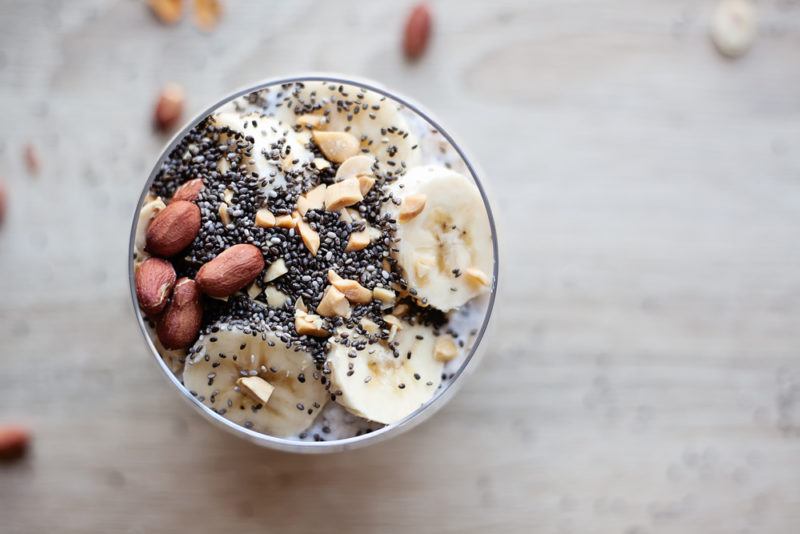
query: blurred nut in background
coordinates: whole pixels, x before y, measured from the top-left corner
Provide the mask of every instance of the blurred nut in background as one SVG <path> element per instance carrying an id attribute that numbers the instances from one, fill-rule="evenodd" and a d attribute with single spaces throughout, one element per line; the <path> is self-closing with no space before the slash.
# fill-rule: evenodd
<path id="1" fill-rule="evenodd" d="M 214 29 L 222 15 L 222 7 L 219 0 L 194 0 L 194 6 L 193 19 L 196 26 L 205 31 L 210 31 Z"/>
<path id="2" fill-rule="evenodd" d="M 180 85 L 173 83 L 169 83 L 162 89 L 157 102 L 154 117 L 154 124 L 156 129 L 162 132 L 166 132 L 173 129 L 181 119 L 185 100 L 185 93 L 183 89 Z"/>
<path id="3" fill-rule="evenodd" d="M 427 5 L 423 3 L 414 7 L 410 14 L 405 27 L 404 41 L 403 46 L 406 57 L 411 60 L 415 60 L 422 56 L 427 47 L 431 30 L 431 14 Z"/>
<path id="4" fill-rule="evenodd" d="M 17 425 L 0 425 L 0 461 L 7 461 L 16 459 L 22 457 L 27 451 L 31 437 L 29 430 Z"/>
<path id="5" fill-rule="evenodd" d="M 153 13 L 160 22 L 171 25 L 177 23 L 182 17 L 183 11 L 182 0 L 148 0 L 148 3 Z"/>

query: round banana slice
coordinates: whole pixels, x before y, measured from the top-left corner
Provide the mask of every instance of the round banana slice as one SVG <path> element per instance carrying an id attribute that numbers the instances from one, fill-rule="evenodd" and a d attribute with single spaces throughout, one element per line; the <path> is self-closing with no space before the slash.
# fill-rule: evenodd
<path id="1" fill-rule="evenodd" d="M 390 202 L 385 207 L 397 221 L 395 256 L 407 282 L 410 292 L 421 302 L 446 312 L 462 305 L 476 296 L 489 290 L 492 284 L 493 252 L 488 216 L 481 196 L 476 186 L 463 175 L 440 166 L 422 166 L 411 169 L 390 187 L 393 196 L 401 200 L 400 206 Z"/>
<path id="2" fill-rule="evenodd" d="M 331 392 L 336 393 L 336 401 L 351 413 L 369 420 L 385 424 L 397 422 L 415 411 L 431 399 L 440 384 L 443 363 L 434 358 L 435 337 L 430 327 L 410 325 L 404 322 L 394 338 L 397 345 L 395 354 L 384 342 L 367 344 L 361 351 L 334 341 L 327 357 L 327 364 L 331 370 Z M 348 335 L 348 339 L 355 339 L 352 330 Z"/>
<path id="3" fill-rule="evenodd" d="M 758 30 L 756 8 L 752 0 L 721 0 L 716 7 L 711 24 L 711 36 L 714 43 L 721 54 L 733 58 L 740 56 L 750 49 L 756 38 Z"/>
<path id="4" fill-rule="evenodd" d="M 306 133 L 298 133 L 275 118 L 253 113 L 243 115 L 233 112 L 222 112 L 211 116 L 211 124 L 217 127 L 226 127 L 254 140 L 250 158 L 244 163 L 250 172 L 256 172 L 259 177 L 267 181 L 265 191 L 270 191 L 286 184 L 285 171 L 299 171 L 302 167 L 313 159 L 313 155 L 305 146 L 311 137 Z M 230 164 L 226 159 L 221 159 L 217 166 L 223 170 Z M 220 139 L 224 142 L 227 137 L 223 135 Z"/>
<path id="5" fill-rule="evenodd" d="M 319 130 L 348 132 L 361 142 L 361 147 L 377 158 L 379 171 L 395 174 L 401 167 L 401 162 L 410 167 L 418 164 L 420 160 L 417 137 L 411 130 L 397 102 L 370 91 L 361 92 L 358 88 L 351 86 L 341 86 L 323 82 L 305 82 L 292 97 L 303 106 L 316 108 L 307 114 L 321 120 L 314 120 L 313 128 Z M 308 117 L 303 119 L 287 114 L 294 106 L 284 106 L 284 121 L 310 122 Z"/>
<path id="6" fill-rule="evenodd" d="M 200 401 L 233 422 L 259 432 L 279 437 L 295 436 L 310 426 L 329 399 L 326 389 L 314 376 L 315 367 L 310 354 L 289 349 L 273 334 L 253 336 L 221 324 L 220 331 L 202 336 L 187 359 L 183 374 L 184 384 Z"/>

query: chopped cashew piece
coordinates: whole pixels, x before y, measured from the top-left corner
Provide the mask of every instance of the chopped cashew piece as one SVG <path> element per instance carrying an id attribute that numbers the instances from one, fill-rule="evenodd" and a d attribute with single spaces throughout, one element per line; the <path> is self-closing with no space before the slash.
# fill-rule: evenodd
<path id="1" fill-rule="evenodd" d="M 256 376 L 249 376 L 237 379 L 236 383 L 241 393 L 249 397 L 255 402 L 266 405 L 275 388 L 269 383 L 260 377 Z"/>
<path id="2" fill-rule="evenodd" d="M 361 194 L 365 197 L 374 185 L 376 181 L 372 176 L 362 175 L 357 177 Z"/>
<path id="3" fill-rule="evenodd" d="M 327 274 L 328 282 L 333 283 L 340 280 L 344 279 L 336 273 L 336 272 L 332 270 L 328 270 Z"/>
<path id="4" fill-rule="evenodd" d="M 232 221 L 230 216 L 228 212 L 228 205 L 222 202 L 219 206 L 218 211 L 220 219 L 225 226 L 229 225 Z"/>
<path id="5" fill-rule="evenodd" d="M 303 297 L 298 297 L 295 302 L 295 309 L 304 312 L 308 312 L 307 306 L 305 304 L 302 298 Z"/>
<path id="6" fill-rule="evenodd" d="M 338 280 L 331 281 L 332 285 L 342 293 L 351 302 L 361 304 L 366 304 L 372 301 L 372 291 L 364 287 L 355 280 L 341 278 Z"/>
<path id="7" fill-rule="evenodd" d="M 360 318 L 360 323 L 363 329 L 369 334 L 373 335 L 379 333 L 380 329 L 379 325 L 373 321 L 365 317 Z"/>
<path id="8" fill-rule="evenodd" d="M 358 154 L 360 149 L 360 144 L 358 139 L 354 136 L 346 132 L 334 132 L 318 131 L 314 130 L 312 136 L 315 143 L 320 149 L 327 159 L 336 163 L 341 163 L 350 157 Z"/>
<path id="9" fill-rule="evenodd" d="M 282 215 L 277 217 L 276 216 L 276 221 L 275 226 L 283 228 L 294 228 L 296 225 L 296 219 L 289 215 Z"/>
<path id="10" fill-rule="evenodd" d="M 384 303 L 389 305 L 393 305 L 395 301 L 396 296 L 394 291 L 378 286 L 373 289 L 373 297 L 378 300 Z"/>
<path id="11" fill-rule="evenodd" d="M 234 193 L 233 191 L 229 189 L 225 189 L 223 193 L 223 199 L 225 203 L 230 205 L 231 204 L 233 199 Z"/>
<path id="12" fill-rule="evenodd" d="M 314 166 L 319 170 L 323 170 L 328 168 L 331 166 L 330 163 L 326 159 L 322 158 L 314 158 L 312 162 L 313 162 Z"/>
<path id="13" fill-rule="evenodd" d="M 415 275 L 422 280 L 426 280 L 429 274 L 436 264 L 436 258 L 430 255 L 424 254 L 417 254 L 415 258 L 414 269 Z"/>
<path id="14" fill-rule="evenodd" d="M 324 206 L 326 187 L 327 187 L 324 183 L 299 196 L 297 202 L 297 210 L 303 217 L 308 210 L 316 209 L 317 210 L 322 210 Z"/>
<path id="15" fill-rule="evenodd" d="M 297 117 L 296 122 L 300 126 L 312 128 L 317 128 L 321 125 L 325 123 L 325 117 L 323 116 L 309 114 L 305 114 Z"/>
<path id="16" fill-rule="evenodd" d="M 331 285 L 326 288 L 322 299 L 316 310 L 319 315 L 327 317 L 339 316 L 346 317 L 350 314 L 350 305 L 345 295 L 334 286 Z"/>
<path id="17" fill-rule="evenodd" d="M 465 269 L 464 275 L 469 282 L 476 286 L 490 286 L 490 279 L 488 275 L 479 269 L 470 267 L 472 268 Z"/>
<path id="18" fill-rule="evenodd" d="M 373 174 L 372 168 L 375 163 L 374 157 L 364 154 L 360 154 L 351 157 L 340 164 L 335 176 L 339 180 L 351 177 L 358 177 L 362 175 L 369 175 Z"/>
<path id="19" fill-rule="evenodd" d="M 360 202 L 363 198 L 357 178 L 349 178 L 331 185 L 325 191 L 325 209 L 328 211 L 336 211 L 347 206 Z"/>
<path id="20" fill-rule="evenodd" d="M 320 245 L 320 238 L 318 233 L 312 229 L 310 225 L 304 221 L 300 220 L 297 223 L 297 228 L 301 238 L 307 249 L 311 252 L 312 256 L 316 256 Z"/>
<path id="21" fill-rule="evenodd" d="M 367 230 L 356 232 L 352 232 L 349 237 L 345 250 L 345 252 L 358 251 L 363 249 L 367 247 L 371 242 L 369 234 Z"/>
<path id="22" fill-rule="evenodd" d="M 288 300 L 288 296 L 282 292 L 272 285 L 268 285 L 264 291 L 268 305 L 273 308 L 278 308 L 283 307 Z"/>
<path id="23" fill-rule="evenodd" d="M 262 290 L 256 283 L 252 283 L 247 289 L 247 293 L 250 299 L 255 299 L 262 291 Z"/>
<path id="24" fill-rule="evenodd" d="M 434 349 L 434 358 L 439 361 L 447 362 L 455 358 L 458 352 L 457 347 L 452 337 L 448 335 L 437 338 Z"/>
<path id="25" fill-rule="evenodd" d="M 295 328 L 298 334 L 303 335 L 309 335 L 319 337 L 325 337 L 330 335 L 328 331 L 324 329 L 322 318 L 317 315 L 307 313 L 301 310 L 296 310 L 295 315 Z"/>
<path id="26" fill-rule="evenodd" d="M 265 209 L 260 209 L 256 212 L 255 221 L 255 225 L 264 228 L 271 228 L 276 226 L 276 218 L 269 210 Z"/>
<path id="27" fill-rule="evenodd" d="M 422 194 L 414 194 L 408 196 L 403 199 L 400 205 L 399 210 L 398 220 L 402 223 L 410 221 L 420 213 L 422 212 L 426 204 L 426 195 Z"/>
<path id="28" fill-rule="evenodd" d="M 407 304 L 403 303 L 402 303 L 395 306 L 392 312 L 393 315 L 397 317 L 401 317 L 409 312 L 410 308 Z"/>
<path id="29" fill-rule="evenodd" d="M 288 272 L 288 269 L 283 258 L 279 258 L 279 259 L 271 263 L 267 269 L 264 276 L 263 281 L 266 283 L 270 282 L 282 276 Z"/>

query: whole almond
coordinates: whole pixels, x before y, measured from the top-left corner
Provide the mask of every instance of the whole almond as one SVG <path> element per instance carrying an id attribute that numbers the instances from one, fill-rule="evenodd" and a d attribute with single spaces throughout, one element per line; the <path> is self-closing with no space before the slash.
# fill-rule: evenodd
<path id="1" fill-rule="evenodd" d="M 199 207 L 190 201 L 174 201 L 157 214 L 148 227 L 146 234 L 146 244 L 145 249 L 152 254 L 164 257 L 173 256 L 191 244 L 199 233 L 201 222 L 201 215 Z"/>
<path id="2" fill-rule="evenodd" d="M 163 132 L 169 131 L 175 127 L 180 119 L 183 111 L 185 96 L 183 88 L 175 83 L 169 83 L 164 87 L 159 95 L 154 114 L 154 124 L 155 128 Z"/>
<path id="3" fill-rule="evenodd" d="M 135 277 L 136 292 L 140 306 L 145 314 L 149 316 L 158 315 L 166 306 L 171 292 L 176 282 L 176 273 L 171 263 L 163 259 L 151 257 L 147 259 L 138 267 Z"/>
<path id="4" fill-rule="evenodd" d="M 164 347 L 171 350 L 188 348 L 198 337 L 201 325 L 203 311 L 200 291 L 196 281 L 183 277 L 176 282 L 172 298 L 163 314 L 158 321 L 156 328 L 158 338 Z"/>
<path id="5" fill-rule="evenodd" d="M 182 0 L 148 0 L 148 3 L 153 13 L 162 23 L 170 25 L 177 23 L 180 19 L 183 11 Z"/>
<path id="6" fill-rule="evenodd" d="M 177 188 L 172 197 L 171 202 L 182 200 L 192 202 L 196 200 L 200 192 L 204 187 L 204 182 L 200 177 L 186 182 Z"/>
<path id="7" fill-rule="evenodd" d="M 31 437 L 29 430 L 17 425 L 0 425 L 0 460 L 7 461 L 16 459 L 24 455 L 29 445 Z"/>
<path id="8" fill-rule="evenodd" d="M 406 57 L 411 60 L 417 59 L 423 54 L 427 47 L 431 30 L 431 14 L 427 5 L 423 3 L 415 6 L 411 12 L 407 21 L 405 28 L 403 47 Z"/>
<path id="9" fill-rule="evenodd" d="M 261 251 L 255 246 L 248 244 L 237 244 L 224 251 L 212 260 L 203 265 L 197 273 L 196 280 L 203 292 L 213 297 L 223 298 L 231 295 L 251 283 L 261 272 L 264 268 L 265 264 Z"/>

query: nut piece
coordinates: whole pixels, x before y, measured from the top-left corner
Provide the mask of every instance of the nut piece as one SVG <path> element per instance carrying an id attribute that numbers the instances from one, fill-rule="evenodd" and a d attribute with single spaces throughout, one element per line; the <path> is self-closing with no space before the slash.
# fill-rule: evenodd
<path id="1" fill-rule="evenodd" d="M 258 376 L 250 376 L 237 379 L 236 384 L 239 388 L 240 392 L 248 397 L 255 402 L 264 405 L 266 405 L 275 388 L 269 383 L 260 377 Z"/>
<path id="2" fill-rule="evenodd" d="M 325 209 L 328 211 L 336 211 L 347 206 L 355 204 L 363 199 L 360 188 L 359 182 L 357 178 L 349 178 L 334 184 L 328 187 L 325 192 Z"/>
<path id="3" fill-rule="evenodd" d="M 372 291 L 364 287 L 358 282 L 355 280 L 339 278 L 341 279 L 331 281 L 333 287 L 340 291 L 351 302 L 359 304 L 366 304 L 372 301 Z"/>
<path id="4" fill-rule="evenodd" d="M 328 331 L 324 329 L 322 318 L 317 315 L 307 313 L 298 309 L 295 312 L 295 328 L 298 334 L 303 335 L 309 335 L 319 337 L 326 337 L 330 335 Z"/>
<path id="5" fill-rule="evenodd" d="M 163 259 L 150 257 L 140 264 L 135 274 L 135 282 L 137 298 L 140 306 L 145 315 L 152 316 L 158 315 L 166 306 L 171 292 L 176 282 L 176 273 L 171 263 Z"/>
<path id="6" fill-rule="evenodd" d="M 410 307 L 406 304 L 405 303 L 401 303 L 401 304 L 396 305 L 392 311 L 392 315 L 396 316 L 397 317 L 401 317 L 408 313 L 410 311 Z"/>
<path id="7" fill-rule="evenodd" d="M 374 299 L 378 300 L 388 305 L 393 305 L 395 301 L 396 297 L 395 292 L 391 290 L 378 286 L 373 289 L 373 295 Z"/>
<path id="8" fill-rule="evenodd" d="M 200 192 L 204 187 L 204 181 L 200 177 L 186 182 L 176 189 L 170 202 L 173 202 L 181 200 L 188 201 L 192 201 L 196 200 Z"/>
<path id="9" fill-rule="evenodd" d="M 318 127 L 326 122 L 324 116 L 318 115 L 309 114 L 305 114 L 300 116 L 296 118 L 296 123 L 300 126 L 313 129 Z"/>
<path id="10" fill-rule="evenodd" d="M 319 210 L 323 209 L 326 196 L 326 190 L 327 186 L 325 184 L 321 184 L 302 195 L 298 198 L 296 206 L 299 213 L 303 216 L 305 216 L 306 212 L 313 209 Z"/>
<path id="11" fill-rule="evenodd" d="M 193 20 L 196 26 L 205 31 L 211 31 L 217 25 L 222 14 L 222 7 L 219 0 L 194 0 L 194 13 Z"/>
<path id="12" fill-rule="evenodd" d="M 711 23 L 711 38 L 719 53 L 730 58 L 734 58 L 744 55 L 752 46 L 757 36 L 758 28 L 756 5 L 752 0 L 721 0 L 716 7 Z"/>
<path id="13" fill-rule="evenodd" d="M 263 280 L 266 283 L 270 282 L 282 276 L 288 272 L 288 269 L 283 258 L 279 258 L 279 259 L 271 263 L 265 273 Z"/>
<path id="14" fill-rule="evenodd" d="M 406 57 L 410 60 L 415 60 L 422 56 L 427 47 L 431 30 L 431 14 L 429 9 L 426 4 L 422 3 L 415 6 L 411 12 L 407 21 L 404 34 L 403 49 Z"/>
<path id="15" fill-rule="evenodd" d="M 300 220 L 297 223 L 297 228 L 301 238 L 307 249 L 311 252 L 312 256 L 316 256 L 320 245 L 320 238 L 318 233 L 312 229 L 310 225 L 304 221 Z"/>
<path id="16" fill-rule="evenodd" d="M 232 221 L 231 217 L 228 212 L 228 205 L 225 203 L 221 203 L 218 208 L 218 212 L 221 222 L 226 226 L 230 225 Z"/>
<path id="17" fill-rule="evenodd" d="M 359 153 L 360 147 L 360 143 L 356 137 L 346 132 L 334 132 L 318 131 L 314 130 L 312 134 L 312 139 L 322 152 L 327 159 L 336 163 L 342 163 L 348 158 Z"/>
<path id="18" fill-rule="evenodd" d="M 181 117 L 183 110 L 185 98 L 185 93 L 183 89 L 180 85 L 173 83 L 169 83 L 162 89 L 157 102 L 154 115 L 154 125 L 159 131 L 166 132 L 173 129 L 177 124 Z"/>
<path id="19" fill-rule="evenodd" d="M 458 349 L 452 337 L 448 335 L 437 337 L 437 339 L 434 348 L 434 358 L 439 361 L 446 362 L 450 361 L 456 357 L 458 353 Z"/>
<path id="20" fill-rule="evenodd" d="M 376 182 L 375 178 L 371 176 L 367 175 L 361 175 L 357 177 L 359 188 L 362 196 L 366 196 Z"/>
<path id="21" fill-rule="evenodd" d="M 398 218 L 399 222 L 408 222 L 422 212 L 426 204 L 426 195 L 422 194 L 413 194 L 404 198 L 400 206 Z"/>
<path id="22" fill-rule="evenodd" d="M 360 324 L 365 331 L 369 334 L 372 335 L 376 334 L 380 332 L 380 328 L 378 324 L 371 320 L 363 316 L 360 320 Z"/>
<path id="23" fill-rule="evenodd" d="M 367 230 L 362 230 L 364 231 L 352 232 L 350 235 L 344 252 L 358 251 L 363 249 L 367 247 L 371 242 L 369 234 Z"/>
<path id="24" fill-rule="evenodd" d="M 256 212 L 255 221 L 255 225 L 264 228 L 271 228 L 276 226 L 276 218 L 269 210 L 265 209 L 260 209 Z"/>
<path id="25" fill-rule="evenodd" d="M 374 157 L 364 154 L 360 154 L 351 157 L 344 161 L 339 167 L 335 175 L 337 180 L 341 180 L 352 177 L 358 177 L 364 175 L 373 175 L 373 170 L 372 169 L 375 162 Z"/>
<path id="26" fill-rule="evenodd" d="M 178 280 L 173 291 L 173 296 L 164 313 L 160 318 L 156 327 L 156 331 L 158 338 L 164 347 L 171 350 L 188 348 L 198 338 L 201 324 L 203 311 L 200 292 L 197 282 L 185 277 Z"/>
<path id="27" fill-rule="evenodd" d="M 23 457 L 29 446 L 31 439 L 31 434 L 26 428 L 16 425 L 4 425 L 0 427 L 0 460 L 5 461 L 14 460 Z"/>
<path id="28" fill-rule="evenodd" d="M 331 166 L 330 164 L 326 159 L 322 158 L 315 158 L 311 161 L 318 170 L 323 170 L 328 168 Z"/>
<path id="29" fill-rule="evenodd" d="M 213 297 L 227 297 L 251 283 L 261 272 L 264 268 L 265 264 L 261 251 L 253 245 L 247 244 L 237 244 L 227 249 L 201 267 L 196 276 L 196 280 L 203 292 Z"/>
<path id="30" fill-rule="evenodd" d="M 275 226 L 283 228 L 295 228 L 297 220 L 290 215 L 282 215 L 275 218 Z"/>
<path id="31" fill-rule="evenodd" d="M 427 254 L 415 254 L 414 268 L 414 272 L 417 278 L 421 280 L 426 280 L 429 274 L 436 264 L 436 258 Z"/>
<path id="32" fill-rule="evenodd" d="M 464 275 L 468 282 L 476 286 L 489 286 L 491 281 L 488 275 L 479 269 L 471 267 L 465 270 Z"/>
<path id="33" fill-rule="evenodd" d="M 346 317 L 350 314 L 350 305 L 348 300 L 342 292 L 332 285 L 326 288 L 321 301 L 316 310 L 319 315 L 327 317 L 339 316 Z"/>
<path id="34" fill-rule="evenodd" d="M 247 290 L 247 294 L 250 299 L 255 299 L 262 292 L 262 288 L 258 286 L 258 284 L 254 282 L 248 286 Z"/>
<path id="35" fill-rule="evenodd" d="M 383 320 L 390 326 L 390 333 L 388 339 L 390 343 L 394 340 L 397 334 L 402 328 L 402 322 L 396 317 L 390 314 L 383 316 Z"/>
<path id="36" fill-rule="evenodd" d="M 170 25 L 177 23 L 182 16 L 182 0 L 148 0 L 148 3 L 153 13 L 162 23 Z"/>
<path id="37" fill-rule="evenodd" d="M 172 256 L 189 246 L 199 233 L 201 221 L 201 215 L 199 207 L 190 201 L 177 201 L 172 203 L 158 213 L 147 228 L 145 249 L 152 254 L 164 257 Z"/>
<path id="38" fill-rule="evenodd" d="M 282 292 L 272 285 L 268 285 L 264 291 L 268 305 L 273 308 L 278 308 L 283 307 L 288 300 L 288 296 Z"/>

